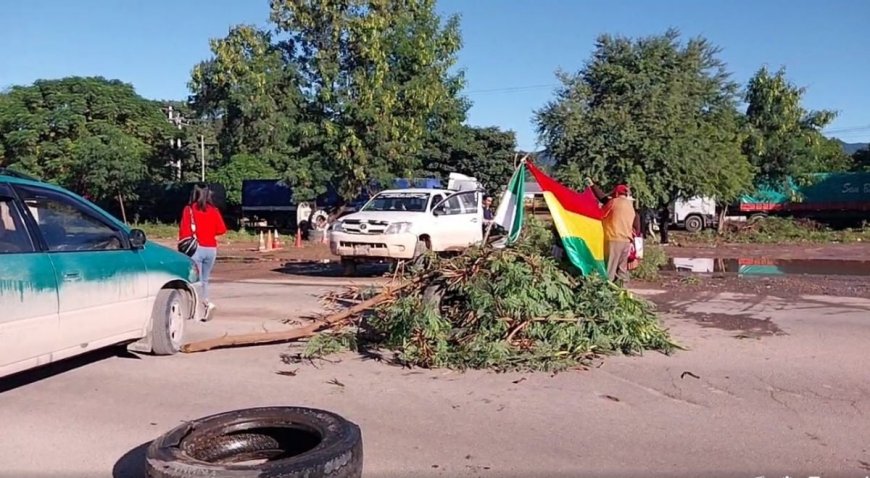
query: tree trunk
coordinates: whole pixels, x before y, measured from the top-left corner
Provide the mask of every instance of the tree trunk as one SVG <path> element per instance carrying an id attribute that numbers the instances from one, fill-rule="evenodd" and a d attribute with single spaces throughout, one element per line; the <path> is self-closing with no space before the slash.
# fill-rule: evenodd
<path id="1" fill-rule="evenodd" d="M 727 215 L 728 209 L 728 205 L 722 205 L 721 209 L 719 210 L 717 224 L 717 233 L 720 234 L 724 233 L 725 229 L 725 223 Z"/>
<path id="2" fill-rule="evenodd" d="M 659 211 L 659 216 L 660 238 L 661 236 L 660 244 L 669 244 L 669 236 L 668 232 L 670 223 L 670 217 L 669 211 L 667 206 L 663 206 Z"/>
<path id="3" fill-rule="evenodd" d="M 128 224 L 125 208 L 125 207 L 122 195 L 119 192 L 117 196 L 122 216 L 122 218 L 125 224 Z"/>

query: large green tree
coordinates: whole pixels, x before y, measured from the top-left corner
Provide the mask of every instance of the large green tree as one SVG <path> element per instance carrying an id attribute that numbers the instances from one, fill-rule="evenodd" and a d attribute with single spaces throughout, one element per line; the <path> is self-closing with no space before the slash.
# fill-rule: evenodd
<path id="1" fill-rule="evenodd" d="M 786 77 L 785 68 L 772 73 L 766 68 L 762 68 L 749 80 L 744 99 L 747 103 L 746 118 L 749 133 L 744 144 L 744 151 L 758 171 L 757 182 L 778 185 L 786 185 L 789 178 L 806 181 L 807 174 L 848 169 L 850 161 L 837 141 L 825 137 L 820 131 L 835 119 L 837 113 L 828 110 L 810 111 L 801 106 L 805 90 L 790 83 Z"/>
<path id="2" fill-rule="evenodd" d="M 227 182 L 228 198 L 232 204 L 240 197 L 241 180 L 280 176 L 290 180 L 302 196 L 310 196 L 320 191 L 316 189 L 329 178 L 318 162 L 300 154 L 300 145 L 306 140 L 302 135 L 300 114 L 304 107 L 301 80 L 295 64 L 287 58 L 270 33 L 249 25 L 241 25 L 231 28 L 227 36 L 210 42 L 212 57 L 194 67 L 189 85 L 193 93 L 189 101 L 195 113 L 195 123 L 216 125 L 217 129 L 216 139 L 219 153 L 217 161 L 211 162 L 214 179 Z"/>
<path id="3" fill-rule="evenodd" d="M 178 133 L 166 120 L 160 103 L 142 98 L 129 83 L 97 77 L 70 77 L 57 80 L 40 80 L 29 86 L 15 86 L 0 96 L 0 166 L 11 167 L 46 179 L 101 201 L 134 197 L 137 184 L 147 177 L 160 177 L 166 173 L 167 148 Z"/>
<path id="4" fill-rule="evenodd" d="M 435 0 L 333 0 L 326 2 L 299 0 L 271 0 L 271 18 L 277 32 L 286 39 L 279 44 L 285 57 L 298 67 L 305 101 L 299 154 L 312 164 L 321 164 L 342 197 L 353 198 L 373 179 L 387 182 L 394 176 L 409 176 L 420 167 L 418 152 L 433 129 L 444 128 L 464 115 L 464 102 L 457 96 L 463 82 L 462 74 L 452 72 L 461 43 L 458 18 L 453 16 L 444 23 L 435 10 Z"/>
<path id="5" fill-rule="evenodd" d="M 717 57 L 720 50 L 701 37 L 681 42 L 679 33 L 672 29 L 661 35 L 633 39 L 619 36 L 603 35 L 597 39 L 592 56 L 581 70 L 574 74 L 559 72 L 562 84 L 554 99 L 536 114 L 539 134 L 549 153 L 556 157 L 558 175 L 570 185 L 582 188 L 584 177 L 591 177 L 609 186 L 619 182 L 628 182 L 641 205 L 663 211 L 673 200 L 701 195 L 714 196 L 726 203 L 751 185 L 752 170 L 745 156 L 741 153 L 742 127 L 737 108 L 738 86 L 731 80 L 724 63 Z"/>
<path id="6" fill-rule="evenodd" d="M 516 138 L 514 131 L 503 131 L 496 127 L 474 127 L 462 125 L 455 133 L 437 142 L 427 144 L 421 155 L 423 159 L 424 171 L 442 178 L 447 178 L 451 171 L 475 177 L 491 192 L 507 185 L 515 167 L 517 151 Z"/>

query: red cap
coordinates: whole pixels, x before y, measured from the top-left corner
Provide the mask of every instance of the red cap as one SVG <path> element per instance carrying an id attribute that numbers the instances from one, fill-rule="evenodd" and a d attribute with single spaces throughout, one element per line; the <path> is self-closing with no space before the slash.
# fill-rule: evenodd
<path id="1" fill-rule="evenodd" d="M 620 184 L 615 187 L 612 194 L 614 196 L 618 196 L 624 194 L 624 195 L 628 195 L 629 191 L 629 187 L 623 184 Z"/>

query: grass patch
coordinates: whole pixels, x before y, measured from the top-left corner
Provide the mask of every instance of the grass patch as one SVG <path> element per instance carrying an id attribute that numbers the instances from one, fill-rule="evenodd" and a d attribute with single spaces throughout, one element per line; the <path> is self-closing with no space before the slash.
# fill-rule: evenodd
<path id="1" fill-rule="evenodd" d="M 787 244 L 814 243 L 818 244 L 829 243 L 853 243 L 870 241 L 870 225 L 865 224 L 857 228 L 834 229 L 822 224 L 811 220 L 775 217 L 766 217 L 743 223 L 732 222 L 726 225 L 724 232 L 720 234 L 715 231 L 708 230 L 695 234 L 678 233 L 679 240 L 684 243 L 715 244 L 725 243 L 748 244 Z"/>
<path id="2" fill-rule="evenodd" d="M 631 272 L 631 277 L 643 281 L 654 281 L 658 279 L 660 275 L 661 269 L 668 261 L 668 257 L 665 251 L 660 245 L 652 243 L 645 243 L 643 252 L 644 254 L 637 268 Z"/>
<path id="3" fill-rule="evenodd" d="M 131 225 L 132 228 L 137 228 L 143 230 L 148 238 L 152 239 L 171 240 L 176 240 L 178 237 L 179 224 L 148 222 L 146 223 L 140 223 Z M 231 242 L 235 242 L 256 241 L 258 236 L 254 232 L 245 230 L 229 230 L 223 238 Z"/>

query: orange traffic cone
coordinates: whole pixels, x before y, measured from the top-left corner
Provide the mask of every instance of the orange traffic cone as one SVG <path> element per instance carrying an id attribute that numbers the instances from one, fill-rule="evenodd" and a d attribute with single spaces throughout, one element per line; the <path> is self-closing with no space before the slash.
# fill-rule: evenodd
<path id="1" fill-rule="evenodd" d="M 273 242 L 272 233 L 271 231 L 267 231 L 266 236 L 266 250 L 269 251 L 273 250 Z"/>
<path id="2" fill-rule="evenodd" d="M 274 248 L 277 249 L 281 249 L 282 245 L 279 238 L 279 234 L 276 228 L 274 231 Z"/>
<path id="3" fill-rule="evenodd" d="M 295 247 L 297 248 L 301 248 L 303 247 L 302 242 L 302 233 L 301 228 L 297 228 L 297 231 L 295 241 Z"/>
<path id="4" fill-rule="evenodd" d="M 258 252 L 262 252 L 266 250 L 266 246 L 264 240 L 264 236 L 262 231 L 260 231 L 259 238 Z"/>

